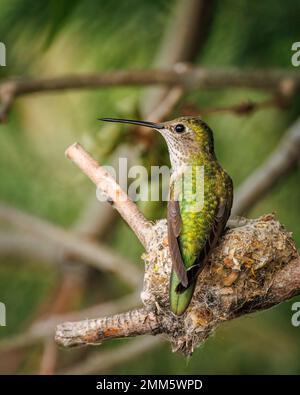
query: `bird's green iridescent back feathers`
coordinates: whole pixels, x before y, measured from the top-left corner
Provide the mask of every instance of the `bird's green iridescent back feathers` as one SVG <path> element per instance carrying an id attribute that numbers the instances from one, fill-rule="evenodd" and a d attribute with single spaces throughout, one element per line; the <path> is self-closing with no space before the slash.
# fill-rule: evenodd
<path id="1" fill-rule="evenodd" d="M 179 214 L 181 217 L 181 227 L 179 235 L 177 239 L 179 246 L 183 263 L 189 275 L 190 272 L 188 287 L 186 288 L 181 287 L 181 282 L 174 270 L 172 272 L 170 284 L 170 300 L 171 310 L 178 315 L 182 314 L 188 306 L 192 297 L 198 273 L 204 265 L 208 257 L 211 250 L 215 245 L 225 226 L 230 213 L 232 202 L 232 183 L 230 178 L 218 163 L 213 150 L 213 143 L 211 131 L 194 124 L 192 127 L 198 139 L 206 139 L 209 149 L 202 149 L 192 152 L 189 161 L 189 165 L 182 170 L 183 174 L 175 175 L 170 185 L 170 199 L 179 199 Z M 199 192 L 203 191 L 203 199 L 198 196 L 191 196 L 196 190 L 196 183 L 202 170 L 203 178 L 199 184 L 201 189 L 196 191 Z M 183 178 L 183 185 L 182 192 L 176 195 L 177 188 L 176 184 L 181 183 Z M 189 177 L 185 177 L 187 169 L 189 173 Z"/>

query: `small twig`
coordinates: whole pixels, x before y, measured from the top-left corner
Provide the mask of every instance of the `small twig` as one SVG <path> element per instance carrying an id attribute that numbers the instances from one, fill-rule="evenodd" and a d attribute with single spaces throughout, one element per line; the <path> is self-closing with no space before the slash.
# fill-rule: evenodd
<path id="1" fill-rule="evenodd" d="M 288 130 L 283 137 L 274 151 L 270 155 L 263 164 L 262 164 L 236 189 L 232 211 L 232 215 L 241 215 L 245 214 L 278 182 L 278 180 L 287 175 L 292 168 L 297 165 L 297 161 L 299 160 L 300 148 L 300 117 Z"/>
<path id="2" fill-rule="evenodd" d="M 149 242 L 149 229 L 151 229 L 151 222 L 147 220 L 139 210 L 136 204 L 133 202 L 116 182 L 109 172 L 104 168 L 99 166 L 95 160 L 77 143 L 75 143 L 66 150 L 66 156 L 76 164 L 94 183 L 107 197 L 107 200 L 115 207 L 122 217 L 129 225 L 146 249 Z"/>

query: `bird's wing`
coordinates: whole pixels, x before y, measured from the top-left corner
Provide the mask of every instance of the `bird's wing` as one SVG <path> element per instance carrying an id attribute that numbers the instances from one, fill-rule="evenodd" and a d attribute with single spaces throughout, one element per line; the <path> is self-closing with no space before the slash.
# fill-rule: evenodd
<path id="1" fill-rule="evenodd" d="M 169 247 L 173 268 L 183 287 L 185 287 L 188 285 L 188 281 L 187 272 L 183 261 L 179 243 L 179 237 L 182 225 L 182 221 L 180 211 L 179 202 L 176 200 L 169 199 L 168 204 L 167 214 L 168 232 L 168 241 Z"/>
<path id="2" fill-rule="evenodd" d="M 185 265 L 182 256 L 182 252 L 180 246 L 180 235 L 182 228 L 182 221 L 179 201 L 170 198 L 168 202 L 167 218 L 168 226 L 168 240 L 173 268 L 181 283 L 177 288 L 177 292 L 182 292 L 197 276 L 204 267 L 211 251 L 216 245 L 225 227 L 230 214 L 232 203 L 232 185 L 227 187 L 229 192 L 226 198 L 216 204 L 215 213 L 204 245 L 200 250 L 193 264 L 188 269 Z"/>
<path id="3" fill-rule="evenodd" d="M 198 255 L 193 266 L 191 266 L 187 273 L 188 279 L 188 284 L 199 274 L 204 267 L 206 263 L 211 251 L 216 245 L 226 225 L 228 219 L 230 215 L 232 204 L 232 194 L 229 193 L 227 197 L 223 202 L 218 204 L 216 208 L 213 222 L 207 239 L 203 248 L 200 250 Z"/>

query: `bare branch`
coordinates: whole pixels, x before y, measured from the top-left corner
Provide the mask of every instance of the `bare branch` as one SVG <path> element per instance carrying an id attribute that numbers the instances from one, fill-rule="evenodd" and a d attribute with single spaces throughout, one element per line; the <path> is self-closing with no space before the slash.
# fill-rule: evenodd
<path id="1" fill-rule="evenodd" d="M 238 215 L 245 214 L 250 209 L 283 177 L 288 174 L 291 169 L 298 164 L 300 149 L 300 117 L 288 130 L 283 137 L 275 150 L 266 160 L 266 161 L 257 168 L 238 188 L 235 194 L 232 212 L 233 215 Z"/>
<path id="2" fill-rule="evenodd" d="M 123 70 L 94 74 L 71 75 L 65 76 L 32 80 L 28 79 L 5 80 L 0 86 L 0 96 L 2 104 L 0 111 L 0 120 L 4 121 L 15 99 L 20 96 L 40 92 L 58 91 L 72 89 L 94 89 L 102 87 L 127 86 L 156 85 L 165 85 L 170 87 L 181 86 L 186 90 L 207 89 L 240 88 L 249 88 L 267 90 L 275 92 L 279 91 L 284 96 L 292 96 L 299 91 L 300 83 L 300 78 L 299 73 L 281 70 L 250 70 L 228 69 L 208 69 L 196 67 L 177 66 L 170 69 L 160 70 Z"/>
<path id="3" fill-rule="evenodd" d="M 238 115 L 247 115 L 251 114 L 256 111 L 268 108 L 274 108 L 285 109 L 288 105 L 288 100 L 279 96 L 272 97 L 273 98 L 258 102 L 248 101 L 232 105 L 220 107 L 205 107 L 201 108 L 197 106 L 192 103 L 186 103 L 181 107 L 181 111 L 182 115 L 204 115 L 218 113 L 234 113 Z"/>
<path id="4" fill-rule="evenodd" d="M 73 227 L 74 231 L 79 234 L 90 239 L 100 239 L 106 236 L 108 228 L 112 226 L 112 225 L 118 217 L 117 212 L 111 206 L 106 204 L 106 202 L 100 202 L 96 198 L 94 193 L 90 198 L 86 206 L 80 215 Z M 116 148 L 108 160 L 112 166 L 117 166 L 119 162 L 119 157 L 126 157 L 129 165 L 134 162 L 136 162 L 136 152 L 127 144 L 122 144 Z"/>
<path id="5" fill-rule="evenodd" d="M 80 320 L 85 319 L 88 317 L 98 316 L 100 313 L 104 315 L 113 313 L 111 312 L 119 313 L 125 309 L 137 307 L 140 303 L 139 298 L 137 293 L 133 293 L 122 297 L 118 299 L 109 301 L 87 308 L 83 310 L 70 312 L 63 314 L 53 314 L 47 318 L 41 319 L 33 324 L 30 329 L 31 332 L 44 337 L 53 336 L 55 329 L 56 325 L 63 321 L 70 320 Z"/>
<path id="6" fill-rule="evenodd" d="M 0 255 L 8 256 L 26 257 L 30 257 L 34 259 L 38 259 L 39 261 L 51 264 L 56 264 L 60 261 L 61 253 L 57 246 L 50 243 L 44 243 L 38 238 L 34 236 L 17 232 L 11 231 L 0 231 Z"/>
<path id="7" fill-rule="evenodd" d="M 156 337 L 145 337 L 127 341 L 129 342 L 114 349 L 102 352 L 97 355 L 93 355 L 81 362 L 80 362 L 66 370 L 60 371 L 59 374 L 75 375 L 78 374 L 96 374 L 100 372 L 107 371 L 118 365 L 122 365 L 128 361 L 132 361 L 132 359 L 158 346 L 162 344 L 161 338 Z"/>
<path id="8" fill-rule="evenodd" d="M 188 309 L 182 317 L 174 316 L 169 310 L 168 286 L 171 264 L 167 242 L 167 228 L 165 219 L 154 224 L 149 252 L 144 255 L 146 266 L 144 289 L 141 295 L 145 307 L 125 313 L 98 319 L 64 323 L 58 326 L 56 332 L 56 342 L 67 347 L 86 344 L 96 344 L 106 339 L 133 336 L 141 334 L 164 334 L 171 342 L 174 349 L 188 355 L 214 331 L 220 323 L 248 313 L 270 307 L 300 293 L 300 260 L 291 236 L 276 220 L 273 215 L 267 215 L 255 220 L 248 220 L 244 225 L 227 231 L 214 251 L 208 264 L 199 277 L 194 296 Z"/>
<path id="9" fill-rule="evenodd" d="M 197 67 L 187 67 L 176 64 L 173 68 L 161 70 L 157 69 L 149 70 L 119 70 L 95 74 L 84 74 L 31 80 L 22 79 L 10 80 L 2 82 L 0 96 L 3 97 L 12 95 L 17 96 L 46 91 L 55 91 L 71 89 L 79 89 L 121 86 L 128 86 L 159 85 L 164 84 L 170 86 L 182 86 L 189 90 L 200 89 L 198 88 L 216 89 L 232 87 L 241 88 L 253 88 L 274 91 L 283 89 L 287 91 L 286 87 L 289 81 L 292 87 L 288 90 L 299 90 L 300 79 L 299 73 L 282 70 L 274 70 L 256 69 L 252 70 L 228 69 L 208 69 Z"/>
<path id="10" fill-rule="evenodd" d="M 23 230 L 27 233 L 36 235 L 41 239 L 47 240 L 54 244 L 59 248 L 63 249 L 76 258 L 85 262 L 90 265 L 115 274 L 130 284 L 135 287 L 140 283 L 141 275 L 139 269 L 132 263 L 111 250 L 111 249 L 102 244 L 87 240 L 63 229 L 58 226 L 11 207 L 8 204 L 0 203 L 0 220 L 5 221 Z"/>
<path id="11" fill-rule="evenodd" d="M 66 156 L 70 159 L 92 180 L 99 190 L 107 196 L 107 200 L 115 207 L 122 217 L 129 225 L 146 249 L 149 241 L 149 229 L 151 229 L 151 223 L 143 215 L 139 210 L 136 205 L 121 188 L 110 174 L 105 168 L 99 166 L 97 162 L 77 143 L 75 143 L 67 149 Z"/>
<path id="12" fill-rule="evenodd" d="M 53 314 L 47 317 L 41 317 L 31 325 L 31 326 L 27 331 L 14 336 L 3 339 L 0 343 L 0 352 L 6 352 L 18 348 L 22 348 L 31 346 L 42 341 L 47 341 L 50 337 L 54 338 L 55 330 L 56 325 L 67 320 L 83 320 L 87 317 L 95 317 L 100 314 L 105 315 L 112 314 L 116 314 L 127 309 L 131 309 L 137 307 L 140 303 L 137 293 L 135 293 L 127 296 L 124 296 L 116 300 L 113 300 L 95 305 L 79 311 L 73 311 L 63 314 Z"/>
<path id="13" fill-rule="evenodd" d="M 127 313 L 115 314 L 117 315 L 91 320 L 92 319 L 82 321 L 66 323 L 57 327 L 55 338 L 56 342 L 65 347 L 100 343 L 104 340 L 128 337 L 147 334 L 155 334 L 159 329 L 159 323 L 155 314 L 144 308 L 139 308 L 141 309 L 131 310 Z"/>

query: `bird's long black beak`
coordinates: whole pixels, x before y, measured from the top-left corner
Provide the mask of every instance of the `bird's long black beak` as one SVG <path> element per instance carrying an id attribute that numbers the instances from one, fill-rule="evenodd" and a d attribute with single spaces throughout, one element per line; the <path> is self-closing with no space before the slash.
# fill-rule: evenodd
<path id="1" fill-rule="evenodd" d="M 164 128 L 163 124 L 159 123 L 155 123 L 146 121 L 142 121 L 125 119 L 109 118 L 100 118 L 97 120 L 108 122 L 114 122 L 125 123 L 142 126 L 151 128 L 156 129 L 162 129 Z"/>

